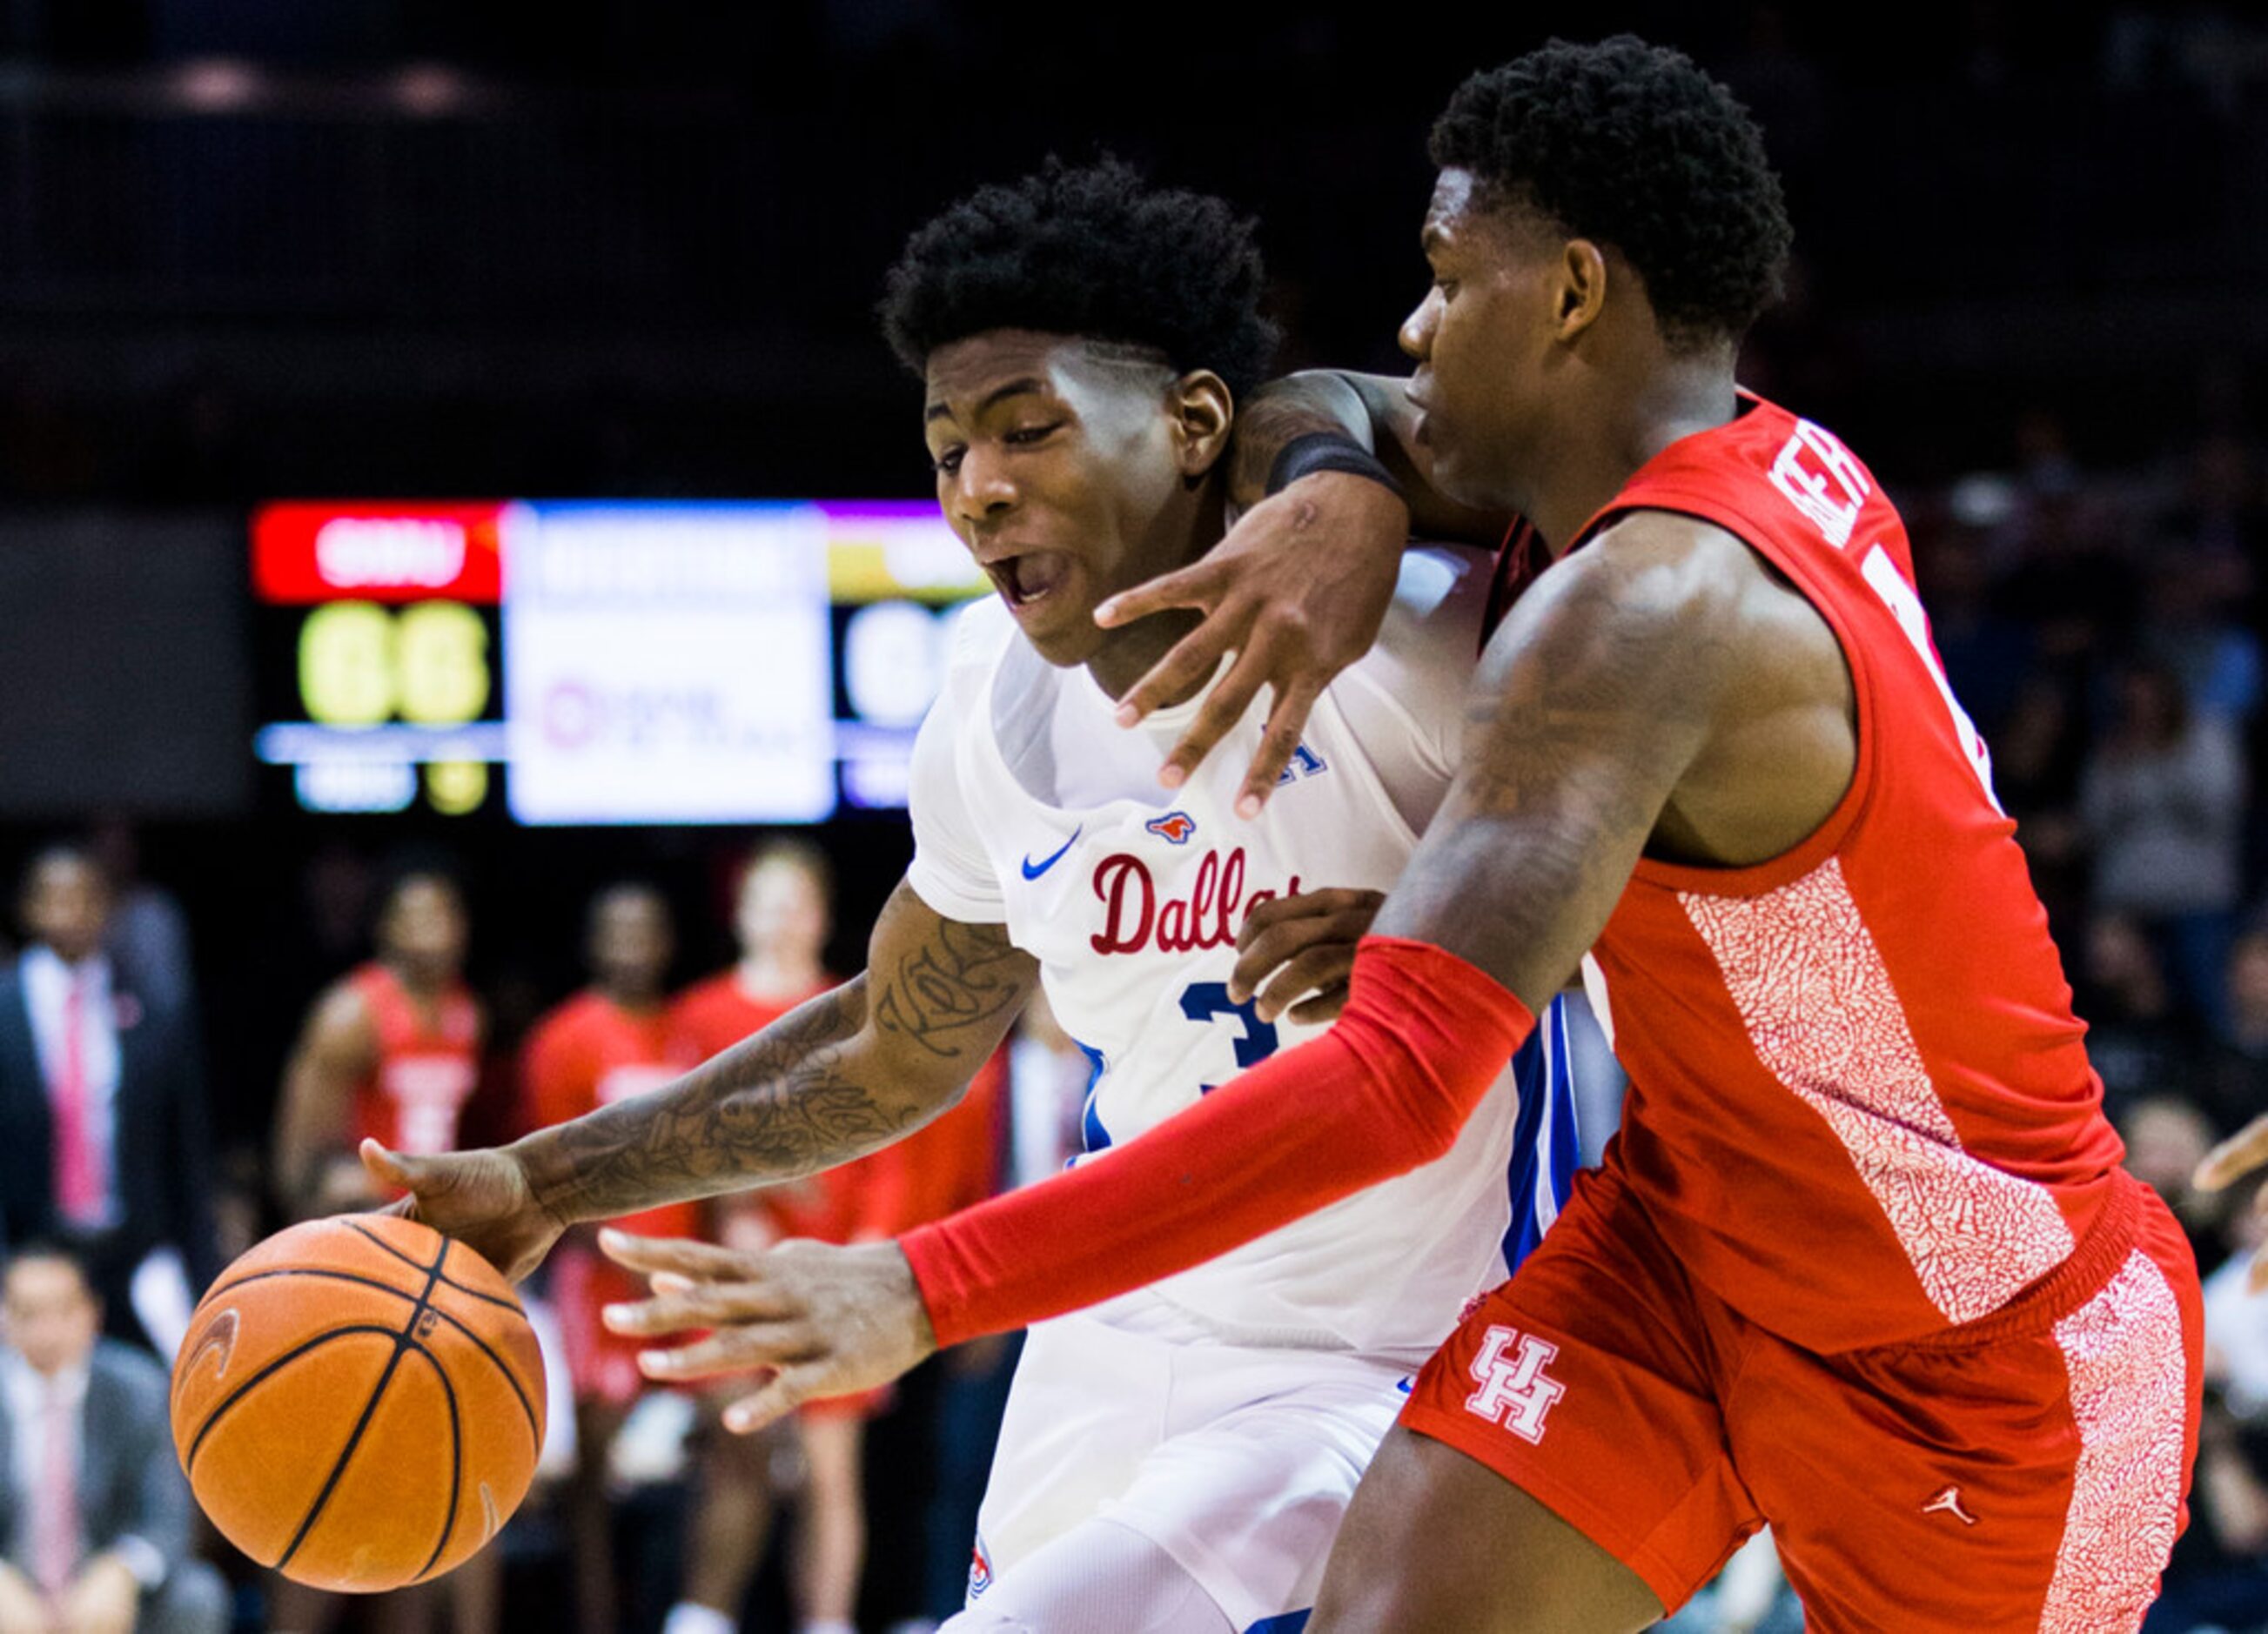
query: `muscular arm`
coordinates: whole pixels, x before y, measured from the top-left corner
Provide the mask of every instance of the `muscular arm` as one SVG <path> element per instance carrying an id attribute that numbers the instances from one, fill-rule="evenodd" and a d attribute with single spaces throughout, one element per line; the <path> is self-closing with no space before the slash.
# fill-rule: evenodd
<path id="1" fill-rule="evenodd" d="M 1358 961 L 1349 1009 L 1329 1035 L 1275 1057 L 1101 1161 L 909 1237 L 904 1242 L 939 1343 L 1074 1308 L 1182 1270 L 1445 1152 L 1521 1034 L 1526 1007 L 1546 1004 L 1599 934 L 1651 833 L 1675 810 L 1682 781 L 1719 730 L 1749 707 L 1739 629 L 1759 570 L 1730 536 L 1678 518 L 1636 517 L 1545 576 L 1492 640 L 1474 693 L 1464 762 L 1446 804 L 1386 902 Z"/>
<path id="2" fill-rule="evenodd" d="M 669 1086 L 526 1137 L 508 1150 L 523 1163 L 537 1202 L 564 1223 L 608 1218 L 659 1204 L 806 1174 L 843 1162 L 889 1143 L 954 1103 L 1007 1031 L 1037 979 L 1036 961 L 1008 943 L 1005 927 L 943 919 L 902 881 L 886 905 L 870 939 L 868 969 L 858 978 L 821 995 Z"/>
<path id="3" fill-rule="evenodd" d="M 1409 511 L 1408 534 L 1420 539 L 1494 547 L 1504 539 L 1511 517 L 1460 505 L 1432 486 L 1431 456 L 1414 438 L 1416 416 L 1399 378 L 1317 369 L 1302 372 L 1264 384 L 1241 408 L 1234 424 L 1230 456 L 1229 489 L 1231 501 L 1247 510 L 1266 497 L 1265 482 L 1278 456 L 1295 438 L 1320 431 L 1343 432 L 1379 457 L 1401 485 Z"/>
<path id="4" fill-rule="evenodd" d="M 308 1019 L 287 1064 L 271 1159 L 271 1171 L 280 1203 L 294 1217 L 325 1211 L 327 1169 L 342 1159 L 351 1162 L 350 1121 L 353 1095 L 377 1063 L 378 1041 L 364 999 L 350 988 L 342 984 L 326 993 Z"/>

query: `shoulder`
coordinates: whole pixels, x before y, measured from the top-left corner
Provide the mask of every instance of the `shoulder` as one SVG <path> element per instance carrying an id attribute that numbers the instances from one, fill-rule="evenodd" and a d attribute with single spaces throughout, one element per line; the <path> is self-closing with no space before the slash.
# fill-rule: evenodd
<path id="1" fill-rule="evenodd" d="M 311 1033 L 328 1039 L 337 1040 L 370 1036 L 376 1031 L 378 1006 L 382 1000 L 381 990 L 368 979 L 367 967 L 334 983 L 318 999 L 309 1022 Z"/>
<path id="2" fill-rule="evenodd" d="M 1411 546 L 1403 555 L 1395 593 L 1371 651 L 1347 673 L 1399 691 L 1410 673 L 1447 672 L 1461 683 L 1469 673 L 1482 644 L 1494 570 L 1493 553 L 1456 545 L 1426 544 Z"/>

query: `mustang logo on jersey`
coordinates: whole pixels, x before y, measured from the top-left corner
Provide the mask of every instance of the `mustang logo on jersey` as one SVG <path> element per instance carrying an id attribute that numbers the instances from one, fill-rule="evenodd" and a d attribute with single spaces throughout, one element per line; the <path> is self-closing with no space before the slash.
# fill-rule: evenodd
<path id="1" fill-rule="evenodd" d="M 1105 908 L 1104 928 L 1089 938 L 1094 952 L 1101 955 L 1140 953 L 1154 946 L 1161 952 L 1181 953 L 1233 945 L 1245 914 L 1280 894 L 1265 888 L 1245 899 L 1246 851 L 1240 846 L 1224 857 L 1219 850 L 1209 851 L 1198 864 L 1188 897 L 1167 896 L 1161 902 L 1154 877 L 1144 859 L 1129 853 L 1113 853 L 1097 864 L 1093 880 L 1094 893 Z M 1300 881 L 1294 874 L 1281 894 L 1298 894 Z"/>
<path id="2" fill-rule="evenodd" d="M 1176 846 L 1186 844 L 1197 830 L 1196 821 L 1184 812 L 1175 811 L 1148 821 L 1145 826 L 1148 832 L 1163 837 Z"/>

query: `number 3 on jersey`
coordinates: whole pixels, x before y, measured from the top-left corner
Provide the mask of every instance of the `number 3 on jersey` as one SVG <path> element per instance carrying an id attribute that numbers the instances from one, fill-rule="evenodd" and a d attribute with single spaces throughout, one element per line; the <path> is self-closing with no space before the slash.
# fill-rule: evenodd
<path id="1" fill-rule="evenodd" d="M 1182 996 L 1179 1005 L 1186 1017 L 1201 1024 L 1218 1019 L 1233 1019 L 1241 1027 L 1233 1045 L 1235 1064 L 1240 1070 L 1248 1070 L 1270 1057 L 1280 1047 L 1277 1027 L 1258 1018 L 1254 999 L 1238 1003 L 1230 1000 L 1226 983 L 1206 982 L 1189 984 Z M 1200 1084 L 1199 1093 L 1210 1093 L 1217 1085 Z"/>

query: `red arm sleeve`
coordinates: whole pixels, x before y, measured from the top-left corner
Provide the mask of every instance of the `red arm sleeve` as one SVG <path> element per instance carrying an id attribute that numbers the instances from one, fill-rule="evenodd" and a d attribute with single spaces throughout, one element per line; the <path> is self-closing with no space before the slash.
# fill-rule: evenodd
<path id="1" fill-rule="evenodd" d="M 902 1240 L 940 1348 L 1081 1307 L 1182 1271 L 1364 1189 L 1442 1156 L 1535 1022 L 1521 1000 L 1465 961 L 1425 944 L 1373 935 L 1359 944 L 1348 1005 L 1328 1034 L 1272 1057 L 1141 1137 L 1066 1174 L 909 1233 Z"/>

